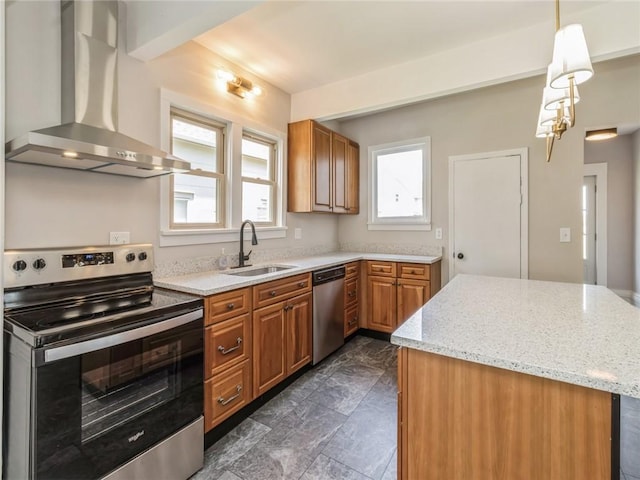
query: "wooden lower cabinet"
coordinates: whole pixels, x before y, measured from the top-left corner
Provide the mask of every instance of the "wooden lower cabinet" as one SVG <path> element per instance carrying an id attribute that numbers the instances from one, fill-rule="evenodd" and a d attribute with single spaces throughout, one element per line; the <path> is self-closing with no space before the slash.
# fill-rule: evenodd
<path id="1" fill-rule="evenodd" d="M 399 352 L 398 478 L 402 480 L 433 480 L 450 479 L 483 480 L 520 479 L 535 480 L 563 479 L 570 480 L 608 480 L 612 478 L 612 398 L 610 393 L 403 347 Z"/>
<path id="2" fill-rule="evenodd" d="M 311 362 L 312 338 L 312 312 L 311 293 L 307 293 L 288 300 L 253 311 L 253 346 L 254 392 L 257 397 L 279 383 L 292 373 Z"/>
<path id="3" fill-rule="evenodd" d="M 345 310 L 344 336 L 345 338 L 354 333 L 358 330 L 359 326 L 359 310 L 357 302 L 354 306 L 348 307 Z"/>
<path id="4" fill-rule="evenodd" d="M 284 302 L 254 311 L 253 316 L 253 344 L 254 390 L 256 396 L 261 395 L 284 379 L 286 375 L 285 356 L 285 319 Z"/>
<path id="5" fill-rule="evenodd" d="M 246 360 L 235 366 L 228 369 L 224 372 L 205 381 L 204 387 L 205 399 L 205 431 L 209 430 L 219 423 L 238 411 L 253 400 L 251 374 L 251 362 Z"/>
<path id="6" fill-rule="evenodd" d="M 368 325 L 369 329 L 390 333 L 394 331 L 396 327 L 396 318 L 397 298 L 396 283 L 395 278 L 369 276 L 367 280 L 368 312 Z"/>
<path id="7" fill-rule="evenodd" d="M 391 333 L 426 303 L 440 288 L 440 261 L 430 265 L 377 261 L 367 261 L 366 312 L 367 328 L 387 333 Z"/>

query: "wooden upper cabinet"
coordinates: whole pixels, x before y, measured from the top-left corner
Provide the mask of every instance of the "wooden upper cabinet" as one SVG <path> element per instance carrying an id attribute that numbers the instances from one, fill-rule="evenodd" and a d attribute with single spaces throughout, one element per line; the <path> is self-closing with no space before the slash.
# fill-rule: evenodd
<path id="1" fill-rule="evenodd" d="M 333 213 L 345 213 L 348 211 L 347 204 L 347 162 L 349 141 L 344 137 L 336 133 L 332 133 L 332 148 L 333 170 Z"/>
<path id="2" fill-rule="evenodd" d="M 359 145 L 353 141 L 349 141 L 347 152 L 346 173 L 346 209 L 348 214 L 359 214 Z"/>
<path id="3" fill-rule="evenodd" d="M 357 173 L 360 166 L 353 164 L 359 162 L 358 144 L 312 120 L 306 120 L 289 124 L 288 133 L 288 212 L 313 212 L 358 213 L 359 178 Z"/>
<path id="4" fill-rule="evenodd" d="M 313 167 L 312 175 L 314 180 L 312 211 L 330 212 L 332 209 L 333 172 L 332 165 L 332 144 L 331 131 L 318 124 L 314 123 L 312 133 L 312 148 L 311 152 Z"/>

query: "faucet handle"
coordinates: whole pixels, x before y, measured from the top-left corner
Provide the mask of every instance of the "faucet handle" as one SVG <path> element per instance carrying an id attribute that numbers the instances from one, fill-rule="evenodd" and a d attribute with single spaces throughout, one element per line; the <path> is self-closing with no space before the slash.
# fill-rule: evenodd
<path id="1" fill-rule="evenodd" d="M 251 250 L 245 255 L 244 256 L 244 260 L 246 261 L 250 259 L 250 256 L 252 252 L 252 250 Z"/>

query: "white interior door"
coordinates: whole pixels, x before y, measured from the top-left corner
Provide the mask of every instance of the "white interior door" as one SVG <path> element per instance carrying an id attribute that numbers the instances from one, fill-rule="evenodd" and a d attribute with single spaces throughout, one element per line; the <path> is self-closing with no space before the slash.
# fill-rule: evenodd
<path id="1" fill-rule="evenodd" d="M 450 244 L 452 255 L 450 266 L 450 278 L 459 273 L 465 273 L 518 278 L 528 278 L 527 233 L 527 174 L 527 159 L 525 150 L 517 153 L 503 152 L 482 155 L 455 157 L 450 157 L 450 188 L 451 193 L 450 216 L 452 230 Z"/>

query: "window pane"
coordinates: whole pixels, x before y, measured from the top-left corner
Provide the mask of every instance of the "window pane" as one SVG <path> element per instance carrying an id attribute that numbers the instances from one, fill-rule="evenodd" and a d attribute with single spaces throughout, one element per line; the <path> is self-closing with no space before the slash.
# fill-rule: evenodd
<path id="1" fill-rule="evenodd" d="M 398 152 L 387 154 L 381 154 L 377 156 L 377 214 L 378 218 L 393 217 L 414 217 L 423 215 L 423 167 L 422 150 L 411 150 L 413 151 Z"/>
<path id="2" fill-rule="evenodd" d="M 271 145 L 264 144 L 245 137 L 242 141 L 242 176 L 250 178 L 257 178 L 267 180 L 272 180 L 272 170 L 271 166 L 272 162 L 271 155 L 273 149 Z"/>
<path id="3" fill-rule="evenodd" d="M 189 122 L 177 117 L 172 117 L 172 130 L 173 134 L 172 143 L 172 154 L 189 162 L 190 162 L 193 170 L 199 170 L 220 173 L 221 167 L 218 163 L 218 153 L 217 151 L 219 130 L 214 127 L 210 127 L 206 125 L 199 125 Z"/>
<path id="4" fill-rule="evenodd" d="M 218 179 L 196 175 L 184 174 L 175 174 L 173 178 L 174 186 L 174 213 L 173 223 L 218 223 L 217 198 L 219 186 Z"/>
<path id="5" fill-rule="evenodd" d="M 272 222 L 272 186 L 247 182 L 243 182 L 242 200 L 243 200 L 242 216 L 243 220 L 248 219 L 257 222 Z"/>

